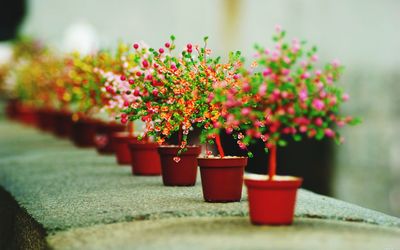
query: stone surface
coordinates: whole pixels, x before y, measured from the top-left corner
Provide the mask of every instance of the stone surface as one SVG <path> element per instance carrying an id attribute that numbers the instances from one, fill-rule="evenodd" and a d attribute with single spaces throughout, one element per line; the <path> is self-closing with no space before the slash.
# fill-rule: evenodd
<path id="1" fill-rule="evenodd" d="M 299 244 L 303 236 L 311 241 L 303 245 L 311 247 L 322 242 L 312 242 L 311 238 L 327 237 L 335 231 L 348 233 L 354 231 L 358 238 L 354 244 L 360 244 L 372 236 L 375 229 L 383 230 L 372 241 L 377 245 L 385 239 L 392 243 L 395 236 L 399 236 L 400 219 L 334 199 L 312 193 L 300 189 L 296 209 L 296 221 L 293 227 L 252 227 L 247 217 L 248 211 L 246 195 L 244 191 L 242 202 L 219 204 L 207 203 L 203 201 L 200 182 L 194 187 L 163 187 L 161 177 L 141 177 L 131 176 L 130 168 L 116 165 L 114 156 L 100 156 L 92 149 L 78 149 L 66 140 L 57 139 L 48 134 L 40 134 L 37 130 L 1 120 L 0 125 L 0 185 L 14 196 L 19 205 L 29 213 L 49 234 L 48 243 L 55 248 L 67 249 L 95 247 L 97 243 L 106 246 L 113 243 L 113 237 L 121 240 L 114 241 L 116 248 L 125 248 L 121 244 L 128 248 L 136 241 L 138 247 L 160 248 L 162 244 L 184 248 L 194 241 L 201 247 L 201 239 L 196 239 L 196 234 L 216 240 L 222 238 L 218 246 L 222 246 L 229 237 L 231 230 L 242 236 L 229 242 L 229 246 L 241 246 L 245 244 L 255 248 L 260 247 L 262 243 L 251 243 L 259 239 L 272 240 L 273 235 L 296 235 L 291 244 Z M 340 233 L 332 238 L 333 243 L 347 237 L 345 233 Z M 289 242 L 280 240 L 284 249 Z M 183 242 L 179 242 L 181 231 Z"/>
<path id="2" fill-rule="evenodd" d="M 89 228 L 82 228 L 60 233 L 49 237 L 48 242 L 51 247 L 64 250 L 77 249 L 183 249 L 290 249 L 397 249 L 400 244 L 400 230 L 361 223 L 355 223 L 302 218 L 297 219 L 293 225 L 276 227 L 266 226 L 252 226 L 245 217 L 227 217 L 225 218 L 187 218 L 154 220 L 134 222 L 117 223 L 104 226 L 96 226 Z"/>

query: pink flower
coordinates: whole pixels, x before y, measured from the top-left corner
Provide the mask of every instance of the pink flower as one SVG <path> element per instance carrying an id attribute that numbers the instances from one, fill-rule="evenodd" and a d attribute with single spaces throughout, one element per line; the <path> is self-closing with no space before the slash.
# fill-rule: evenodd
<path id="1" fill-rule="evenodd" d="M 314 62 L 316 62 L 318 59 L 318 55 L 315 54 L 311 56 L 311 60 Z"/>
<path id="2" fill-rule="evenodd" d="M 299 92 L 299 97 L 301 101 L 305 101 L 308 97 L 308 95 L 307 90 L 303 89 Z"/>
<path id="3" fill-rule="evenodd" d="M 315 125 L 318 126 L 322 126 L 323 125 L 323 121 L 322 118 L 318 117 L 315 121 Z"/>
<path id="4" fill-rule="evenodd" d="M 242 90 L 245 92 L 249 92 L 251 89 L 251 87 L 249 83 L 247 82 L 246 81 L 243 85 Z"/>
<path id="5" fill-rule="evenodd" d="M 350 97 L 349 94 L 345 93 L 342 95 L 342 100 L 344 101 L 348 101 Z"/>
<path id="6" fill-rule="evenodd" d="M 262 96 L 264 96 L 266 93 L 267 89 L 267 85 L 264 83 L 259 86 L 258 94 Z"/>
<path id="7" fill-rule="evenodd" d="M 241 113 L 242 115 L 246 116 L 250 114 L 251 110 L 250 108 L 246 107 L 244 108 L 242 108 Z"/>
<path id="8" fill-rule="evenodd" d="M 305 133 L 307 130 L 307 126 L 303 125 L 301 127 L 300 125 L 299 131 L 303 133 Z"/>
<path id="9" fill-rule="evenodd" d="M 304 72 L 301 76 L 302 79 L 308 79 L 310 77 L 310 73 L 308 72 Z"/>
<path id="10" fill-rule="evenodd" d="M 328 128 L 326 128 L 324 132 L 326 136 L 330 138 L 334 137 L 335 133 L 332 129 Z"/>
<path id="11" fill-rule="evenodd" d="M 325 107 L 325 105 L 323 101 L 319 99 L 314 99 L 312 103 L 312 105 L 316 110 L 320 111 L 324 109 Z"/>
<path id="12" fill-rule="evenodd" d="M 336 59 L 332 61 L 332 65 L 335 67 L 339 67 L 340 65 L 340 61 L 337 59 Z"/>
<path id="13" fill-rule="evenodd" d="M 290 73 L 290 70 L 285 68 L 281 70 L 281 73 L 286 76 L 287 75 Z"/>
<path id="14" fill-rule="evenodd" d="M 267 76 L 272 72 L 270 68 L 266 68 L 263 72 L 263 76 Z"/>
<path id="15" fill-rule="evenodd" d="M 280 24 L 276 24 L 275 27 L 275 31 L 278 33 L 282 31 L 282 26 Z"/>

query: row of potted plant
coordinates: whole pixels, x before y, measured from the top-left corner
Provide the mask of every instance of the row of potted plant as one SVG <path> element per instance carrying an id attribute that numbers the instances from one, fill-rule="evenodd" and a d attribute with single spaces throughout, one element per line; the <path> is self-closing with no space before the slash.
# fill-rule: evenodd
<path id="1" fill-rule="evenodd" d="M 40 54 L 32 59 L 30 66 L 39 64 L 39 77 L 28 75 L 17 86 L 24 88 L 26 81 L 31 81 L 34 88 L 30 93 L 38 116 L 39 125 L 42 129 L 53 128 L 59 136 L 69 135 L 77 146 L 96 146 L 100 153 L 116 153 L 118 164 L 131 164 L 133 175 L 161 175 L 165 186 L 190 186 L 195 185 L 199 165 L 204 199 L 208 202 L 233 202 L 241 200 L 243 181 L 247 187 L 250 217 L 253 224 L 292 224 L 297 190 L 301 186 L 302 178 L 276 175 L 276 155 L 277 147 L 286 145 L 285 136 L 291 135 L 296 142 L 305 137 L 319 139 L 326 137 L 333 138 L 339 143 L 344 141 L 335 128 L 348 124 L 357 124 L 360 120 L 347 116 L 340 116 L 339 106 L 349 98 L 336 84 L 340 77 L 343 68 L 337 60 L 318 68 L 317 48 L 305 49 L 305 43 L 297 40 L 286 42 L 285 33 L 278 26 L 274 38 L 275 46 L 271 49 L 255 46 L 255 56 L 248 67 L 240 52 L 231 52 L 225 62 L 215 56 L 207 45 L 207 36 L 202 45 L 188 43 L 181 51 L 177 51 L 174 36 L 160 48 L 152 48 L 143 43 L 135 43 L 131 46 L 121 44 L 116 51 L 104 51 L 82 56 L 77 54 L 65 55 L 61 59 Z M 237 141 L 238 146 L 251 157 L 253 153 L 247 149 L 250 144 L 262 141 L 269 158 L 268 176 L 243 173 L 247 163 L 247 157 L 225 155 L 220 137 L 221 133 L 226 133 Z M 134 125 L 137 120 L 144 124 L 144 130 L 139 134 Z M 26 76 L 21 70 L 18 76 Z"/>

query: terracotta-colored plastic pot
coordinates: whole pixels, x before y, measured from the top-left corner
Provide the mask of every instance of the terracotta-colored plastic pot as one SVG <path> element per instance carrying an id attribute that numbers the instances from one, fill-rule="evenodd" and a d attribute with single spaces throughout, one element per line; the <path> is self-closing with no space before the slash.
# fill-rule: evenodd
<path id="1" fill-rule="evenodd" d="M 114 149 L 114 144 L 112 140 L 112 134 L 115 132 L 121 132 L 125 130 L 126 126 L 123 125 L 118 123 L 113 122 L 109 123 L 104 122 L 100 122 L 96 127 L 95 143 L 96 145 L 97 152 L 101 154 L 112 154 L 115 152 Z"/>
<path id="2" fill-rule="evenodd" d="M 161 164 L 159 155 L 157 149 L 159 145 L 157 143 L 137 141 L 138 142 L 129 142 L 128 146 L 129 146 L 131 157 L 132 175 L 161 175 Z"/>
<path id="3" fill-rule="evenodd" d="M 54 125 L 55 123 L 54 131 L 55 135 L 62 138 L 70 137 L 72 129 L 73 122 L 72 119 L 72 115 L 70 112 L 66 111 L 56 111 L 54 115 Z"/>
<path id="4" fill-rule="evenodd" d="M 114 132 L 111 137 L 112 137 L 112 140 L 116 156 L 117 162 L 120 165 L 130 165 L 131 163 L 131 153 L 129 147 L 129 143 L 139 142 L 138 141 L 137 137 L 134 136 L 127 132 Z"/>
<path id="5" fill-rule="evenodd" d="M 274 176 L 274 180 L 270 181 L 267 176 L 261 175 L 249 174 L 245 176 L 245 183 L 247 187 L 250 219 L 253 224 L 260 225 L 290 225 L 293 221 L 296 198 L 298 188 L 301 186 L 302 178 L 287 176 Z"/>
<path id="6" fill-rule="evenodd" d="M 36 113 L 38 118 L 38 122 L 37 124 L 40 130 L 41 129 L 43 131 L 51 132 L 55 130 L 55 119 L 54 111 L 49 109 L 38 109 Z"/>
<path id="7" fill-rule="evenodd" d="M 225 158 L 198 158 L 198 164 L 200 168 L 201 177 L 203 194 L 204 200 L 208 202 L 233 202 L 240 201 L 242 195 L 243 177 L 244 169 L 247 164 L 247 157 L 227 157 Z"/>
<path id="8" fill-rule="evenodd" d="M 192 186 L 196 184 L 197 170 L 198 165 L 197 158 L 201 151 L 201 146 L 188 146 L 186 152 L 181 153 L 181 155 L 177 156 L 180 146 L 160 146 L 158 150 L 161 159 L 162 175 L 163 182 L 165 186 Z"/>
<path id="9" fill-rule="evenodd" d="M 5 112 L 6 110 L 6 115 L 8 119 L 17 119 L 18 115 L 18 111 L 19 101 L 16 99 L 9 99 L 7 102 Z"/>
<path id="10" fill-rule="evenodd" d="M 23 105 L 20 105 L 18 109 L 18 114 L 17 116 L 18 120 L 24 124 L 31 126 L 35 126 L 37 122 L 37 118 L 35 110 L 31 107 Z"/>
<path id="11" fill-rule="evenodd" d="M 72 129 L 71 138 L 74 144 L 79 147 L 91 147 L 95 146 L 94 137 L 95 139 L 96 131 L 96 127 L 99 122 L 96 120 L 88 118 L 83 118 L 73 123 Z"/>

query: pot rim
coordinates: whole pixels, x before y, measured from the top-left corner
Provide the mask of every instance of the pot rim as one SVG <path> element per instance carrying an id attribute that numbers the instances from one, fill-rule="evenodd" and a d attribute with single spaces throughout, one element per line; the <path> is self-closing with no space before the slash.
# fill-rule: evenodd
<path id="1" fill-rule="evenodd" d="M 244 176 L 244 181 L 247 187 L 251 188 L 274 189 L 296 189 L 300 187 L 302 183 L 303 179 L 301 177 L 289 176 L 284 176 L 276 175 L 273 180 L 269 180 L 269 176 L 267 175 L 254 174 L 250 173 L 246 173 Z"/>
<path id="2" fill-rule="evenodd" d="M 136 141 L 129 141 L 128 144 L 129 148 L 135 150 L 142 150 L 157 149 L 159 147 L 158 143 L 154 142 Z"/>
<path id="3" fill-rule="evenodd" d="M 158 151 L 160 154 L 167 155 L 172 155 L 177 156 L 179 150 L 181 149 L 180 146 L 172 145 L 161 145 L 158 147 Z M 194 155 L 198 156 L 201 152 L 201 148 L 202 149 L 200 145 L 191 145 L 185 147 L 189 150 L 181 153 L 180 156 L 187 155 Z"/>
<path id="4" fill-rule="evenodd" d="M 197 160 L 198 160 L 198 164 L 200 168 L 235 168 L 239 167 L 240 168 L 244 168 L 247 166 L 248 158 L 246 157 L 241 157 L 221 158 L 212 158 L 198 157 Z"/>

